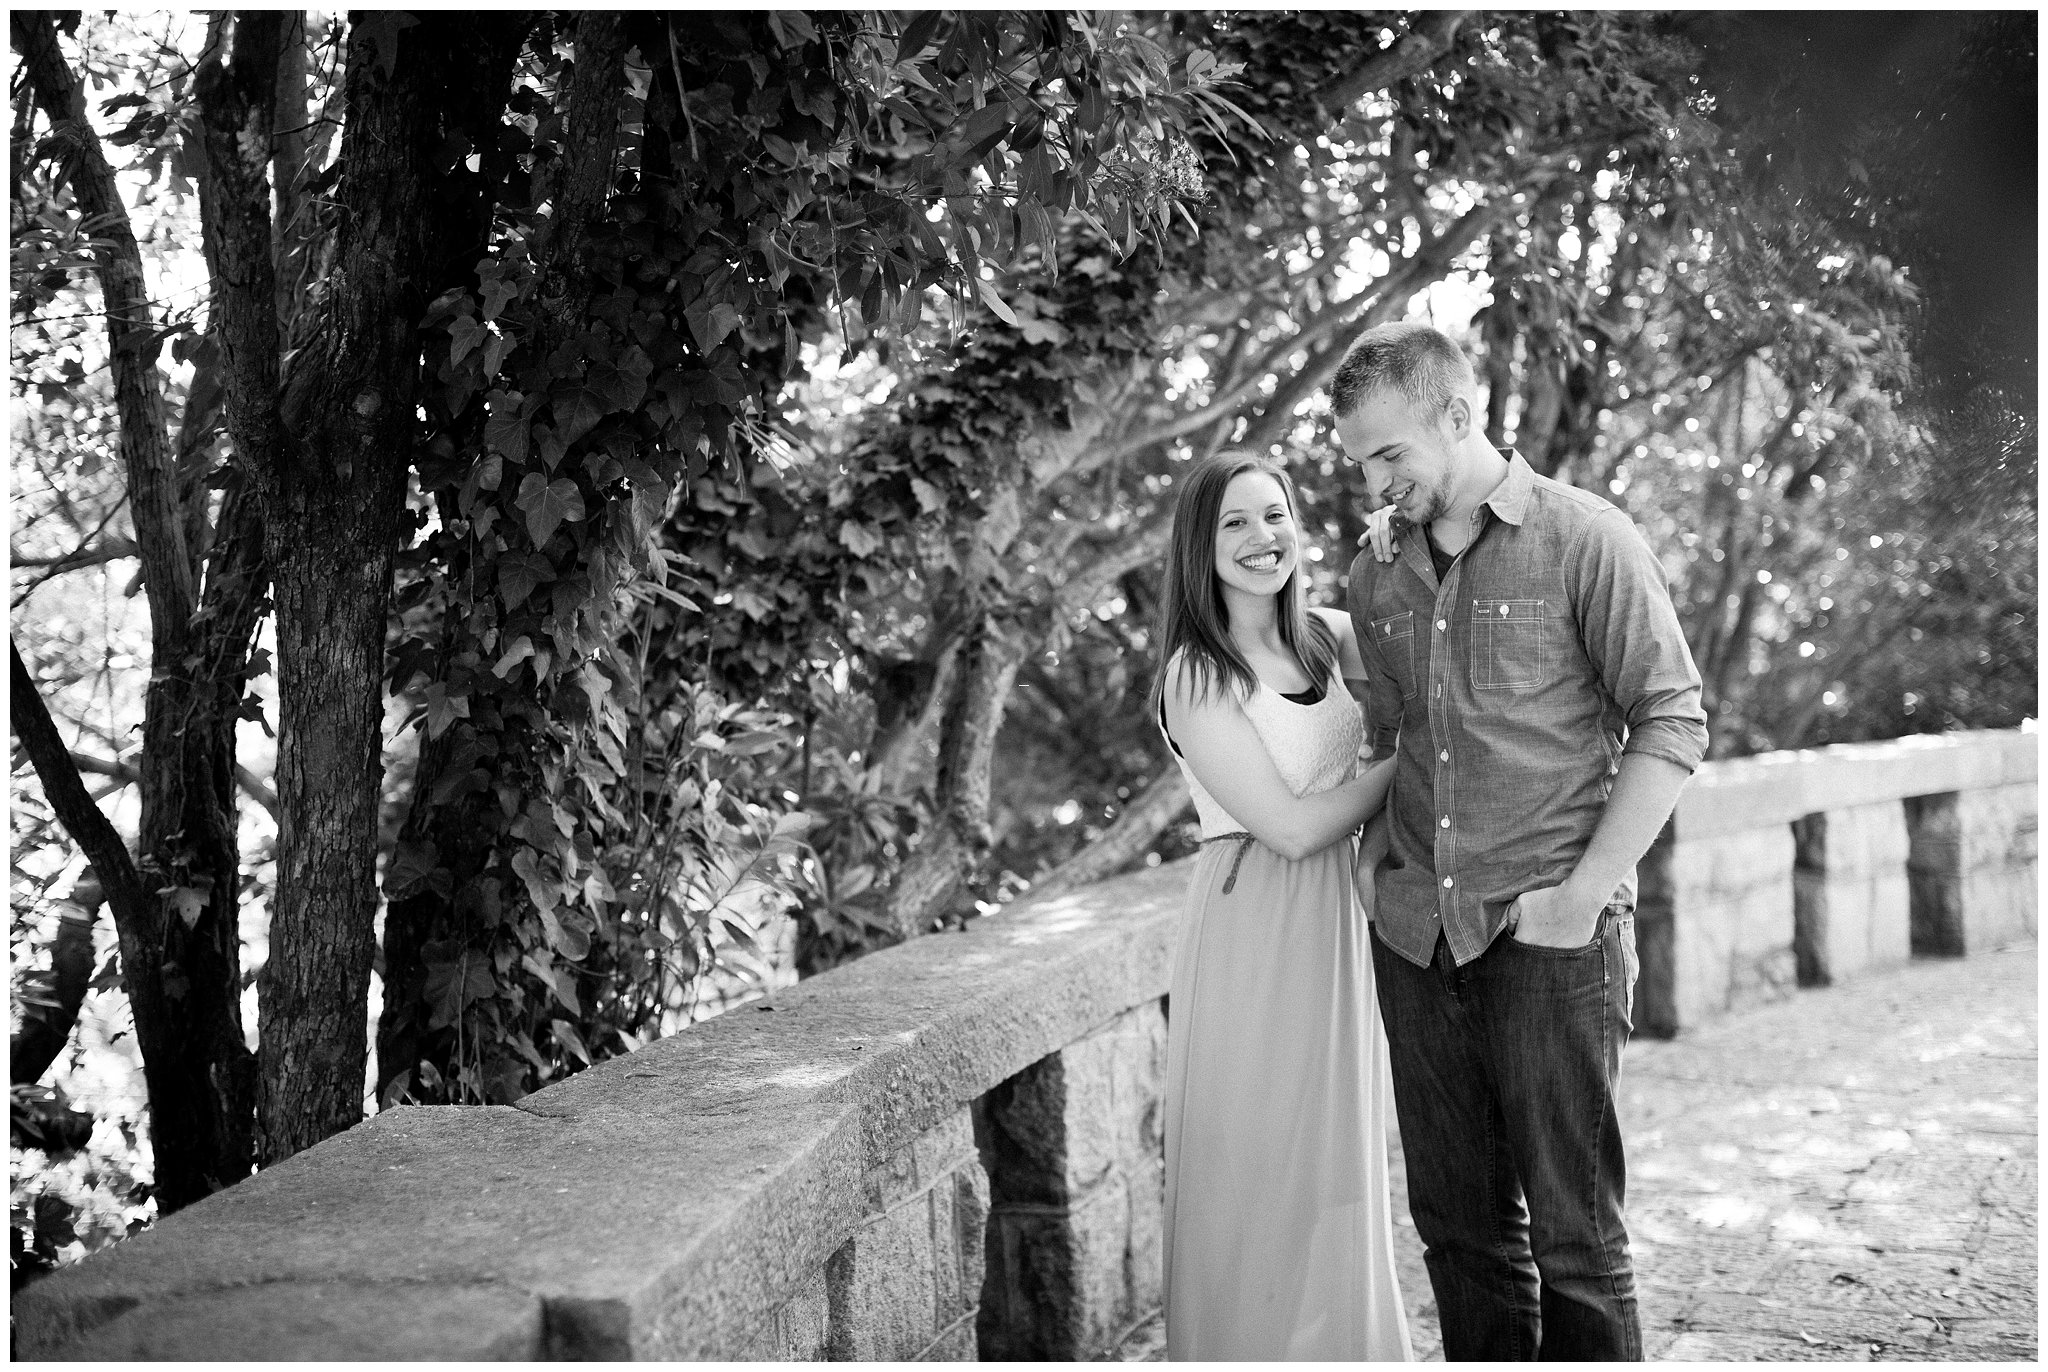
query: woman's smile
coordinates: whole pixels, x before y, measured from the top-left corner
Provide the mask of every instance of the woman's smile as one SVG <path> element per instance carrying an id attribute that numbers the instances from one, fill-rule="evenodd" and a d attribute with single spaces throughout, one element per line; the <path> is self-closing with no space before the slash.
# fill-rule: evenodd
<path id="1" fill-rule="evenodd" d="M 1259 552 L 1245 555 L 1237 559 L 1240 565 L 1255 572 L 1265 572 L 1276 570 L 1283 560 L 1281 550 L 1276 547 Z"/>

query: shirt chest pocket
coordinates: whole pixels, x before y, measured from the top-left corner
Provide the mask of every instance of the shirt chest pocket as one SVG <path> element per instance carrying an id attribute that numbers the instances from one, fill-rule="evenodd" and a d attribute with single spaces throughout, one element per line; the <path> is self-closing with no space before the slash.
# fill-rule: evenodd
<path id="1" fill-rule="evenodd" d="M 1550 666 L 1549 628 L 1544 599 L 1473 599 L 1470 614 L 1470 680 L 1473 690 L 1527 690 L 1543 684 Z"/>
<path id="2" fill-rule="evenodd" d="M 1411 610 L 1370 620 L 1370 631 L 1381 658 L 1400 687 L 1403 700 L 1416 696 L 1417 682 L 1413 657 L 1415 630 L 1415 615 Z"/>

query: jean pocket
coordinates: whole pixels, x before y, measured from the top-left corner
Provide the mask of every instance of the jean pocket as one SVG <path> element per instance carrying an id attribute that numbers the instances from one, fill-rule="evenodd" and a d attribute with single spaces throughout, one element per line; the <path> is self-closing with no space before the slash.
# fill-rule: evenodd
<path id="1" fill-rule="evenodd" d="M 1370 631 L 1381 657 L 1399 685 L 1404 700 L 1414 698 L 1418 690 L 1414 666 L 1415 614 L 1411 611 L 1402 612 L 1370 621 Z"/>
<path id="2" fill-rule="evenodd" d="M 1633 1027 L 1634 990 L 1640 974 L 1640 964 L 1634 929 L 1634 916 L 1632 912 L 1610 917 L 1610 924 L 1615 933 L 1621 957 L 1622 983 L 1620 999 L 1624 1032 L 1631 1032 Z"/>
<path id="3" fill-rule="evenodd" d="M 1474 599 L 1470 616 L 1470 683 L 1475 690 L 1515 690 L 1532 688 L 1543 684 L 1546 661 L 1546 601 L 1539 599 Z"/>

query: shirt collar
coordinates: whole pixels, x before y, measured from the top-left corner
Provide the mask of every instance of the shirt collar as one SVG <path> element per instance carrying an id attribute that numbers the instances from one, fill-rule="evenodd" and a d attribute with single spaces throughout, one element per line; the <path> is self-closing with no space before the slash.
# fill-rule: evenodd
<path id="1" fill-rule="evenodd" d="M 1519 527 L 1523 522 L 1535 475 L 1533 470 L 1518 452 L 1509 449 L 1507 473 L 1482 505 L 1490 507 L 1496 516 L 1505 522 Z"/>

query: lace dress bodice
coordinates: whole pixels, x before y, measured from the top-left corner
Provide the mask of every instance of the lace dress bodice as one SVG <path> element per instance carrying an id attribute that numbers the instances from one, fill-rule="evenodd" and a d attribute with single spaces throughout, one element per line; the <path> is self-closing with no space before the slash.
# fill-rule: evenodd
<path id="1" fill-rule="evenodd" d="M 1314 705 L 1294 702 L 1260 682 L 1241 705 L 1283 780 L 1296 797 L 1324 792 L 1354 777 L 1364 733 L 1361 711 L 1334 671 Z M 1204 839 L 1244 831 L 1245 826 L 1232 817 L 1208 791 L 1175 746 L 1175 758 L 1189 784 Z"/>

